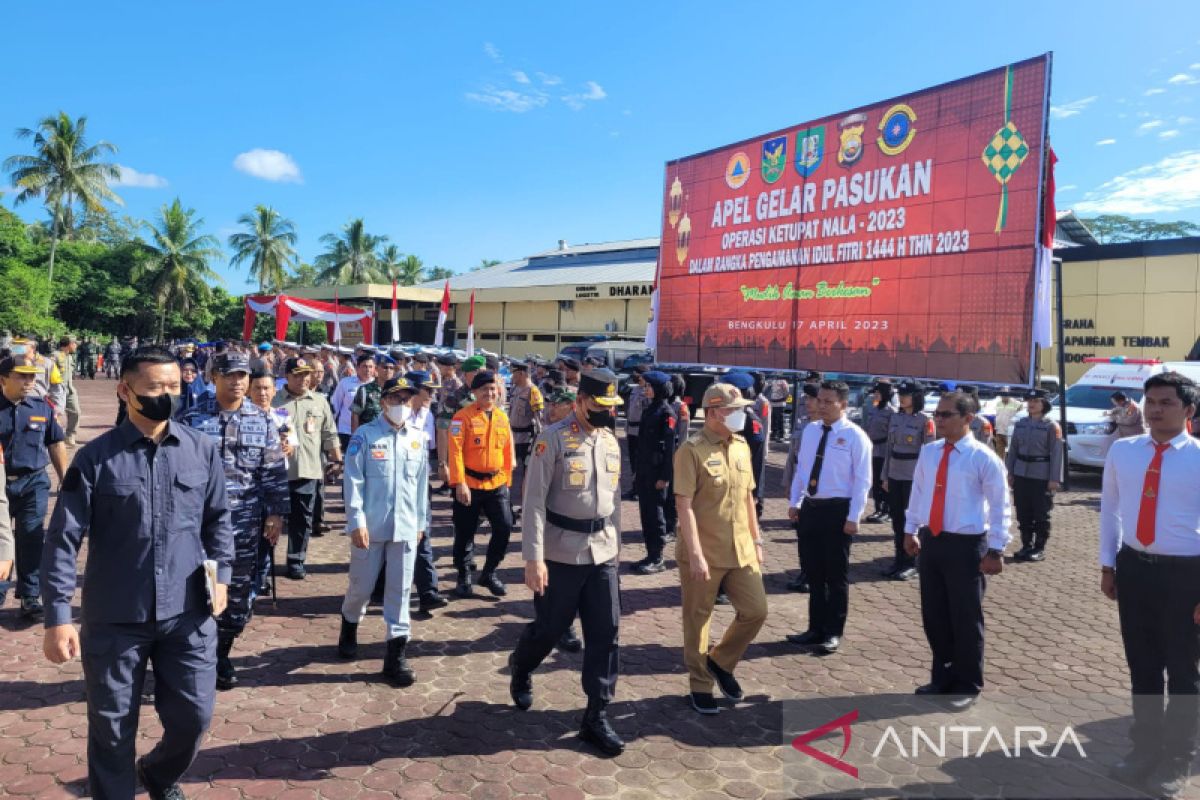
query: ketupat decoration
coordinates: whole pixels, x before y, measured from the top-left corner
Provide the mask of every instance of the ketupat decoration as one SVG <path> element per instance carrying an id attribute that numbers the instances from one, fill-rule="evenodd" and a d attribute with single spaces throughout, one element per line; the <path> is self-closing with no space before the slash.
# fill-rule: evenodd
<path id="1" fill-rule="evenodd" d="M 982 161 L 1000 184 L 1002 189 L 1001 200 L 996 223 L 995 232 L 1000 233 L 1007 223 L 1008 197 L 1007 185 L 1012 176 L 1029 154 L 1029 148 L 1023 136 L 1011 120 L 1013 81 L 1012 66 L 1005 70 L 1005 91 L 1004 126 L 999 129 L 982 152 Z"/>

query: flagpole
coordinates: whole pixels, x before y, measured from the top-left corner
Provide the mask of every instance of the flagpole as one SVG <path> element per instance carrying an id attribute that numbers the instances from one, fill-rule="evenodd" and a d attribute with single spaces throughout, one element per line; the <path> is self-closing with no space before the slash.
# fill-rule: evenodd
<path id="1" fill-rule="evenodd" d="M 469 357 L 474 355 L 474 322 L 475 300 L 475 293 L 473 289 L 470 300 L 470 307 L 467 334 L 467 344 L 466 348 L 467 356 Z"/>

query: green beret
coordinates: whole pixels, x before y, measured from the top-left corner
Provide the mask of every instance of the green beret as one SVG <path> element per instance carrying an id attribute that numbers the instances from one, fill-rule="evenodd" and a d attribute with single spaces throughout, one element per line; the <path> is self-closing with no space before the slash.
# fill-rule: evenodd
<path id="1" fill-rule="evenodd" d="M 462 363 L 462 372 L 475 372 L 483 369 L 486 363 L 484 356 L 475 355 L 467 358 Z"/>

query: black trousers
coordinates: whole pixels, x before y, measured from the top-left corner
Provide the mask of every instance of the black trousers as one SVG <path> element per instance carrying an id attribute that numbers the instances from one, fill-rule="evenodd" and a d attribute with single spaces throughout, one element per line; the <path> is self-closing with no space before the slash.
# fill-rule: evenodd
<path id="1" fill-rule="evenodd" d="M 1194 608 L 1200 603 L 1200 557 L 1146 561 L 1138 551 L 1125 547 L 1119 552 L 1116 562 L 1120 627 L 1130 675 L 1134 715 L 1130 734 L 1135 749 L 1157 751 L 1168 757 L 1190 757 L 1197 751 L 1197 726 L 1200 715 L 1200 628 L 1193 621 Z"/>
<path id="2" fill-rule="evenodd" d="M 481 514 L 486 516 L 492 530 L 483 571 L 491 572 L 500 564 L 506 554 L 512 531 L 513 519 L 508 486 L 502 486 L 493 490 L 471 489 L 471 503 L 465 506 L 455 497 L 452 508 L 452 518 L 454 529 L 453 561 L 460 574 L 474 569 L 474 547 Z"/>
<path id="3" fill-rule="evenodd" d="M 778 405 L 772 404 L 770 413 L 771 419 L 770 425 L 771 439 L 774 441 L 784 441 L 786 437 L 786 409 L 784 405 Z"/>
<path id="4" fill-rule="evenodd" d="M 311 479 L 289 481 L 290 501 L 291 505 L 288 522 L 288 545 L 287 560 L 289 565 L 296 564 L 303 565 L 306 559 L 307 548 L 313 527 L 315 502 L 320 489 L 319 480 Z"/>
<path id="5" fill-rule="evenodd" d="M 921 548 L 919 558 L 921 609 L 924 630 L 932 652 L 931 682 L 946 692 L 961 694 L 977 694 L 983 689 L 984 625 L 982 603 L 987 580 L 980 570 L 980 563 L 987 549 L 986 536 L 944 532 L 935 537 L 924 531 L 920 535 Z"/>
<path id="6" fill-rule="evenodd" d="M 914 567 L 915 560 L 905 552 L 904 547 L 906 512 L 910 499 L 913 481 L 888 479 L 888 496 L 894 544 L 894 566 L 897 571 Z"/>
<path id="7" fill-rule="evenodd" d="M 535 619 L 525 626 L 514 653 L 514 667 L 521 672 L 532 672 L 540 665 L 572 623 L 577 612 L 581 623 L 584 644 L 582 686 L 587 697 L 608 703 L 613 699 L 619 666 L 618 638 L 620 611 L 619 581 L 617 563 L 615 559 L 603 564 L 574 565 L 547 561 L 548 584 L 544 594 L 534 596 Z"/>
<path id="8" fill-rule="evenodd" d="M 874 508 L 876 512 L 889 512 L 891 507 L 888 491 L 884 490 L 882 485 L 883 477 L 884 456 L 872 457 L 872 471 L 873 479 L 871 493 L 874 504 Z"/>
<path id="9" fill-rule="evenodd" d="M 145 776 L 157 793 L 177 783 L 195 759 L 211 719 L 215 699 L 217 624 L 206 608 L 163 620 L 138 623 L 89 623 L 85 618 L 81 626 L 81 656 L 86 690 L 88 725 L 88 776 L 91 795 L 98 800 L 126 800 L 135 796 L 135 750 L 142 693 L 148 664 L 152 664 L 155 679 L 154 704 L 163 729 L 161 741 L 144 757 Z"/>
<path id="10" fill-rule="evenodd" d="M 635 485 L 638 496 L 639 513 L 648 558 L 653 561 L 661 560 L 665 544 L 667 529 L 666 506 L 668 502 L 667 488 L 660 490 L 655 487 L 655 481 L 653 475 L 643 475 L 638 478 Z"/>
<path id="11" fill-rule="evenodd" d="M 633 480 L 634 491 L 636 491 L 636 479 L 637 475 L 636 464 L 636 457 L 638 445 L 638 433 L 629 434 L 627 426 L 626 444 L 627 442 L 627 454 L 630 465 L 630 476 Z"/>
<path id="12" fill-rule="evenodd" d="M 801 507 L 797 524 L 801 553 L 801 563 L 810 583 L 809 604 L 809 629 L 825 636 L 842 636 L 847 615 L 849 587 L 848 575 L 849 557 L 852 537 L 844 532 L 850 501 L 846 499 L 813 501 L 809 498 Z"/>
<path id="13" fill-rule="evenodd" d="M 756 502 L 756 506 L 761 510 L 762 477 L 764 473 L 766 452 L 766 440 L 749 443 L 751 454 L 751 461 L 752 471 L 755 478 L 755 485 L 752 491 L 752 494 Z"/>
<path id="14" fill-rule="evenodd" d="M 1040 548 L 1044 547 L 1049 537 L 1051 528 L 1050 514 L 1053 507 L 1053 497 L 1048 488 L 1049 481 L 1045 480 L 1014 476 L 1013 481 L 1013 494 L 1015 510 L 1021 541 L 1024 546 Z"/>

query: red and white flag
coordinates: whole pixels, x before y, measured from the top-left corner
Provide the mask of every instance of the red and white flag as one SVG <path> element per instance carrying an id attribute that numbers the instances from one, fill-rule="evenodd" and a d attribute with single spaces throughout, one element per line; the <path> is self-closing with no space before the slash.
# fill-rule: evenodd
<path id="1" fill-rule="evenodd" d="M 1057 158 L 1051 147 L 1047 153 L 1047 172 L 1044 190 L 1041 240 L 1036 248 L 1037 256 L 1034 285 L 1033 322 L 1033 339 L 1035 344 L 1043 348 L 1053 346 L 1052 323 L 1051 280 L 1055 230 L 1057 218 L 1055 198 L 1055 182 L 1054 171 Z"/>
<path id="2" fill-rule="evenodd" d="M 397 286 L 397 281 L 393 279 L 392 284 L 391 326 L 391 340 L 394 345 L 400 341 L 400 331 L 398 315 Z"/>
<path id="3" fill-rule="evenodd" d="M 466 352 L 468 357 L 474 355 L 474 320 L 475 298 L 475 292 L 472 291 L 470 302 L 470 307 L 467 334 Z"/>
<path id="4" fill-rule="evenodd" d="M 335 286 L 334 301 L 334 316 L 333 339 L 334 343 L 340 346 L 342 335 L 340 324 L 340 310 L 338 298 L 338 293 Z"/>
<path id="5" fill-rule="evenodd" d="M 443 347 L 444 327 L 447 319 L 450 306 L 450 293 L 449 280 L 447 279 L 445 283 L 444 292 L 439 312 L 434 342 L 433 347 Z"/>

